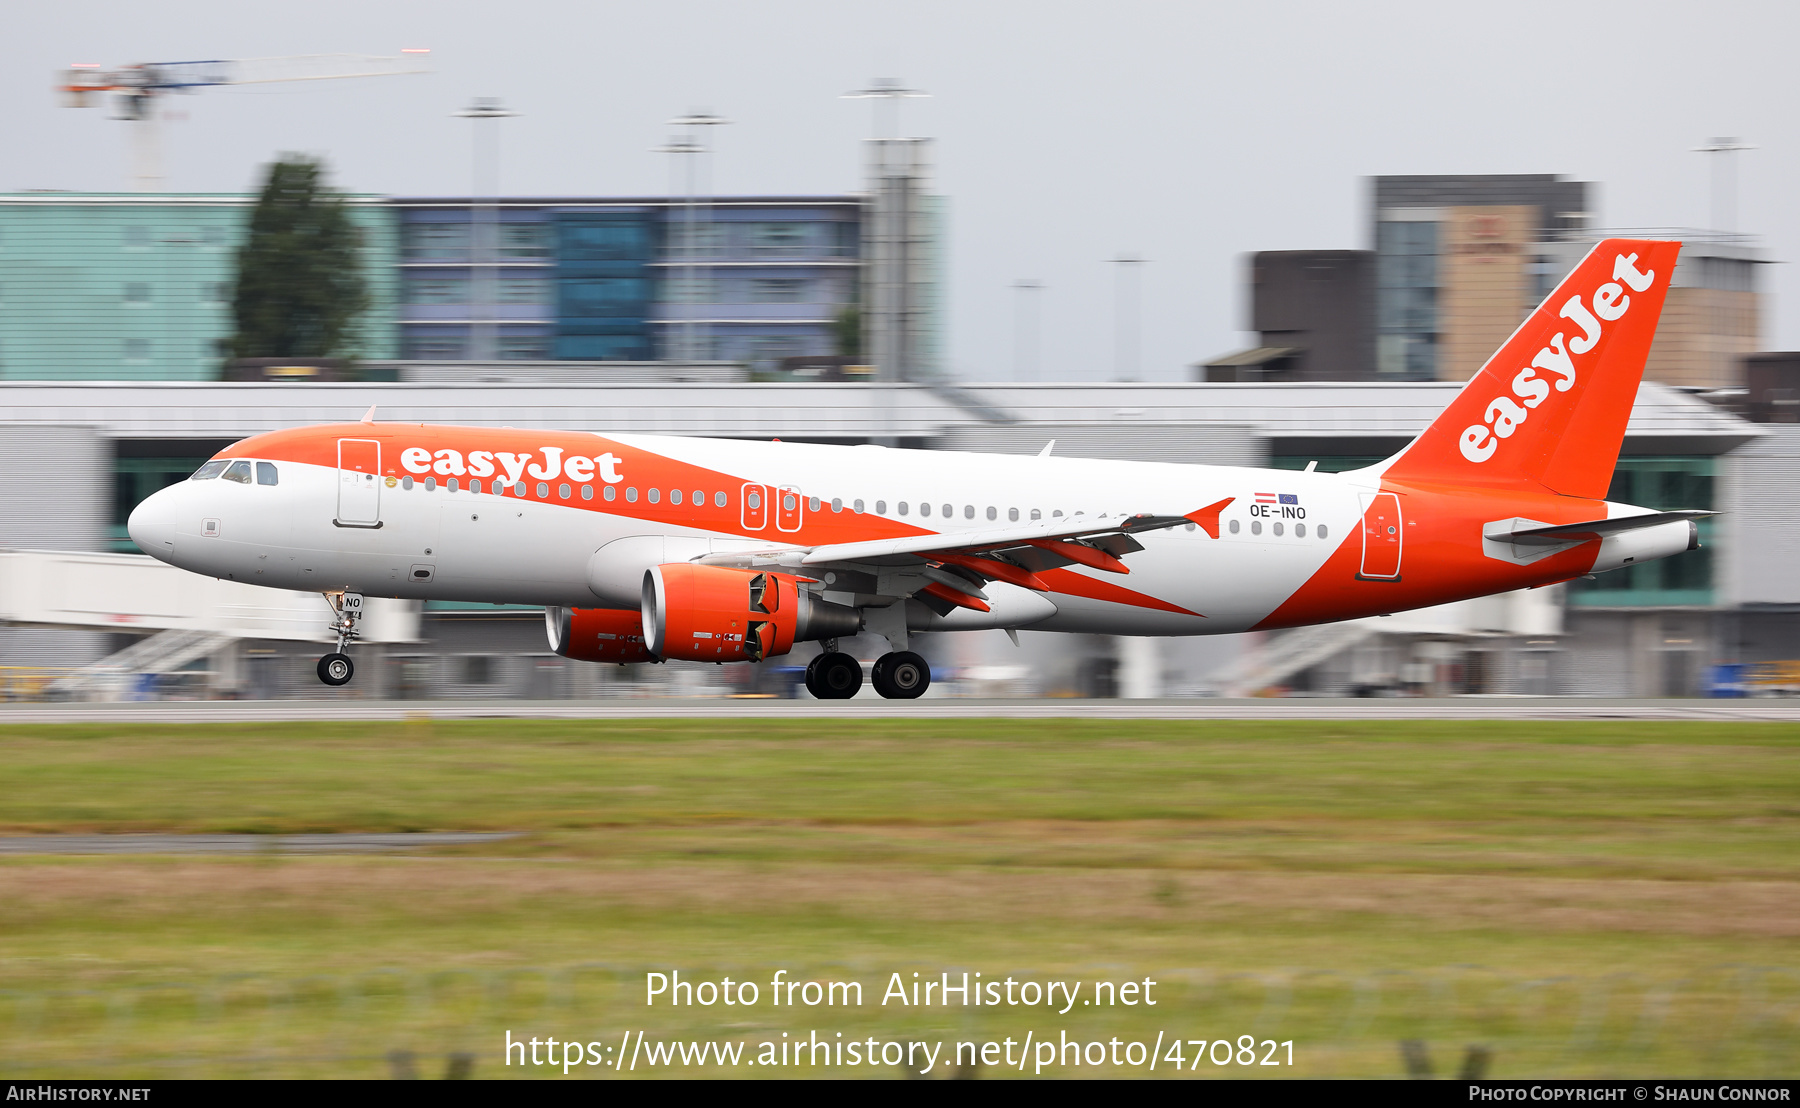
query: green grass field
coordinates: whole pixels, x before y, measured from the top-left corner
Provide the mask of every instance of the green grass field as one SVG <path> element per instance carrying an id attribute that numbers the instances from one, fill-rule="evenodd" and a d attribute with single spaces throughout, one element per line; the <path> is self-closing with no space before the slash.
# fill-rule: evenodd
<path id="1" fill-rule="evenodd" d="M 9 726 L 0 731 L 0 833 L 508 830 L 524 834 L 503 842 L 375 857 L 0 857 L 0 1074 L 15 1075 L 385 1074 L 390 1050 L 412 1050 L 430 1076 L 450 1049 L 473 1052 L 477 1076 L 498 1076 L 502 1028 L 614 1042 L 627 1030 L 754 1042 L 786 1032 L 958 1038 L 1038 1035 L 1293 1039 L 1297 1064 L 1256 1075 L 1399 1073 L 1399 1039 L 1426 1039 L 1441 1074 L 1473 1043 L 1492 1049 L 1492 1075 L 1794 1073 L 1800 1020 L 1800 726 L 1714 723 L 755 722 L 753 735 L 730 722 L 418 722 L 403 724 Z M 875 1003 L 890 972 L 1163 981 L 1158 1010 L 884 1009 Z M 870 1002 L 860 1009 L 645 1009 L 644 970 L 768 981 L 773 973 L 862 981 Z M 1245 1075 L 1207 1064 L 1199 1075 Z"/>

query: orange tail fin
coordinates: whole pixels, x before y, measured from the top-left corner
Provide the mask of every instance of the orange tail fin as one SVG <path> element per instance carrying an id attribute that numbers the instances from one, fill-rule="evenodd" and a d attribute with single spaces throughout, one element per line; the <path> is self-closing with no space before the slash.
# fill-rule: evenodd
<path id="1" fill-rule="evenodd" d="M 1600 242 L 1520 327 L 1425 431 L 1385 466 L 1384 474 L 1396 479 L 1507 486 L 1534 483 L 1561 494 L 1602 499 L 1607 492 L 1681 244 L 1665 241 L 1611 239 Z"/>

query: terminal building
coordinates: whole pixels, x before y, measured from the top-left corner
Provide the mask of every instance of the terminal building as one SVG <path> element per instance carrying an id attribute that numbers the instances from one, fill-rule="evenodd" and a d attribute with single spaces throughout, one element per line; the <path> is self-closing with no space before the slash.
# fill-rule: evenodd
<path id="1" fill-rule="evenodd" d="M 138 499 L 232 440 L 275 428 L 355 419 L 374 404 L 381 419 L 675 434 L 1033 454 L 1053 438 L 1060 455 L 1302 468 L 1346 469 L 1395 452 L 1439 411 L 1458 386 L 1451 382 L 1021 385 L 654 383 L 602 386 L 469 381 L 460 383 L 0 383 L 0 459 L 11 473 L 33 475 L 0 488 L 5 547 L 79 551 L 122 550 L 122 522 Z M 1119 640 L 1026 634 L 1017 650 L 998 631 L 945 636 L 920 650 L 942 668 L 945 693 L 1184 695 L 1279 688 L 1321 694 L 1381 691 L 1690 696 L 1706 689 L 1711 665 L 1800 657 L 1792 629 L 1800 585 L 1779 563 L 1800 541 L 1800 516 L 1787 506 L 1800 466 L 1800 424 L 1753 421 L 1683 390 L 1645 384 L 1628 429 L 1614 494 L 1650 508 L 1713 508 L 1726 513 L 1705 525 L 1701 550 L 1569 586 L 1351 624 L 1211 639 Z M 426 604 L 412 640 L 365 644 L 359 665 L 375 678 L 331 695 L 430 697 L 612 695 L 653 691 L 789 691 L 793 659 L 775 659 L 763 667 L 597 667 L 553 656 L 538 612 L 478 605 Z M 319 696 L 312 670 L 318 645 L 241 635 L 185 667 L 214 696 Z M 49 677 L 113 657 L 157 625 L 139 622 L 135 633 L 0 627 L 0 665 Z M 1769 401 L 1756 411 L 1792 412 Z"/>
<path id="2" fill-rule="evenodd" d="M 861 364 L 892 328 L 912 333 L 907 377 L 929 374 L 942 341 L 941 202 L 913 191 L 899 199 L 914 209 L 897 258 L 881 229 L 895 223 L 877 201 L 858 197 L 723 197 L 698 204 L 664 198 L 508 198 L 472 205 L 468 199 L 346 197 L 360 239 L 369 299 L 351 354 L 369 376 L 401 377 L 400 363 L 593 363 L 589 379 L 611 378 L 618 363 L 728 363 L 757 378 L 785 379 L 801 368 Z M 0 195 L 0 380 L 218 380 L 228 355 L 235 262 L 255 196 L 40 194 Z M 912 297 L 901 312 L 863 311 L 865 282 L 882 291 L 898 284 L 880 275 L 897 268 Z"/>
<path id="3" fill-rule="evenodd" d="M 858 302 L 863 202 L 857 197 L 835 198 L 722 198 L 701 209 L 668 200 L 505 199 L 493 205 L 497 245 L 490 262 L 471 261 L 471 209 L 467 200 L 395 199 L 389 205 L 399 227 L 402 310 L 397 321 L 402 358 L 411 361 L 726 361 L 768 374 L 793 358 L 840 355 L 839 319 Z M 494 306 L 484 320 L 473 313 L 484 300 Z"/>

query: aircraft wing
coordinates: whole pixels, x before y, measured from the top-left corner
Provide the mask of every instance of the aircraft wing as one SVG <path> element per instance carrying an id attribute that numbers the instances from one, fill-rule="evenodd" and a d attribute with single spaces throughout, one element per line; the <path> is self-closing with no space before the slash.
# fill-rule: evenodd
<path id="1" fill-rule="evenodd" d="M 810 566 L 842 561 L 865 561 L 894 555 L 944 553 L 979 553 L 1047 541 L 1068 541 L 1113 534 L 1128 534 L 1177 526 L 1191 522 L 1187 517 L 1139 514 L 1108 520 L 1073 517 L 952 533 L 921 535 L 828 545 L 814 548 L 802 557 L 801 564 Z"/>
<path id="2" fill-rule="evenodd" d="M 1109 519 L 1076 516 L 943 534 L 928 534 L 856 542 L 715 553 L 697 560 L 709 564 L 782 564 L 799 568 L 838 567 L 872 569 L 882 566 L 903 566 L 917 575 L 924 590 L 951 604 L 985 607 L 986 595 L 979 586 L 992 579 L 1042 592 L 1053 590 L 1037 573 L 1076 564 L 1117 573 L 1130 573 L 1119 557 L 1144 548 L 1132 534 L 1195 523 L 1217 539 L 1220 512 L 1236 498 L 1229 497 L 1185 515 L 1132 514 Z"/>

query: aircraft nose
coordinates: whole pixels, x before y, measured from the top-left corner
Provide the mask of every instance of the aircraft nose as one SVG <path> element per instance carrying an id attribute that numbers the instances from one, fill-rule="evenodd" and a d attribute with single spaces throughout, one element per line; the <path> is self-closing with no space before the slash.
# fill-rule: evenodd
<path id="1" fill-rule="evenodd" d="M 148 497 L 133 510 L 128 519 L 127 530 L 132 541 L 145 553 L 164 561 L 170 561 L 173 554 L 177 527 L 175 505 L 176 493 L 174 489 L 162 489 Z"/>

